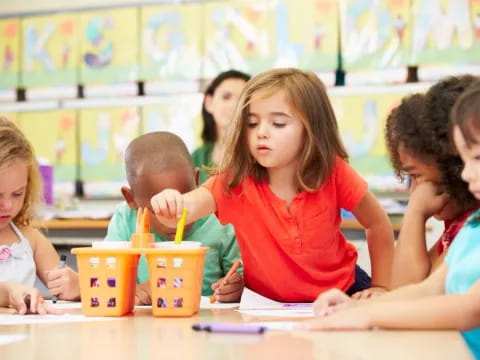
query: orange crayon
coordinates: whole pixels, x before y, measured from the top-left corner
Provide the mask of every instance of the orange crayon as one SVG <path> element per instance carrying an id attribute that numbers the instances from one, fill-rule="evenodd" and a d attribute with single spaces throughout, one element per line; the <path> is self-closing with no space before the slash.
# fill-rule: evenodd
<path id="1" fill-rule="evenodd" d="M 220 285 L 220 287 L 224 286 L 229 277 L 233 275 L 237 270 L 241 264 L 241 262 L 242 261 L 238 260 L 237 261 L 236 260 L 223 279 Z M 210 298 L 210 303 L 215 303 L 216 299 L 215 292 Z"/>

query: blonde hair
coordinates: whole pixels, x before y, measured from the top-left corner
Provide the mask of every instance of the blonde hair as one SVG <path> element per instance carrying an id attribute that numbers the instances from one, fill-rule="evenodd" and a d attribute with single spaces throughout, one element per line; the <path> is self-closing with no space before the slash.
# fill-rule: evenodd
<path id="1" fill-rule="evenodd" d="M 228 129 L 225 146 L 226 150 L 219 165 L 218 172 L 229 174 L 224 186 L 227 192 L 239 185 L 246 176 L 252 176 L 256 182 L 268 181 L 268 174 L 267 169 L 257 163 L 249 151 L 247 135 L 249 116 L 249 108 L 253 94 L 260 92 L 267 94 L 282 91 L 288 104 L 295 115 L 299 117 L 305 129 L 305 137 L 300 154 L 300 160 L 295 179 L 299 190 L 314 191 L 325 181 L 332 171 L 335 164 L 336 156 L 346 160 L 348 156 L 339 134 L 338 125 L 324 85 L 314 73 L 291 68 L 270 70 L 258 75 L 249 81 L 241 94 L 232 123 Z"/>
<path id="2" fill-rule="evenodd" d="M 42 194 L 42 185 L 41 178 L 37 162 L 31 145 L 23 134 L 14 123 L 0 116 L 0 169 L 4 169 L 10 166 L 15 161 L 21 161 L 28 166 L 28 176 L 26 192 L 23 205 L 20 211 L 12 221 L 17 225 L 25 226 L 29 225 L 33 215 L 33 207 L 41 200 Z"/>

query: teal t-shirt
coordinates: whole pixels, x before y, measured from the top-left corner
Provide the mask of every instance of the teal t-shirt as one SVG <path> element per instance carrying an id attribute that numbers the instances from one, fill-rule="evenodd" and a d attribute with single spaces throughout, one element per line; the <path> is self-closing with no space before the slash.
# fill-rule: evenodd
<path id="1" fill-rule="evenodd" d="M 191 155 L 195 166 L 200 169 L 199 179 L 199 183 L 202 184 L 208 179 L 209 175 L 208 171 L 203 167 L 205 166 L 210 167 L 214 166 L 211 159 L 214 145 L 213 143 L 205 143 L 205 144 L 197 148 Z"/>
<path id="2" fill-rule="evenodd" d="M 471 216 L 457 236 L 455 240 L 449 248 L 445 261 L 448 266 L 448 272 L 445 283 L 445 292 L 451 294 L 459 294 L 468 292 L 473 285 L 480 280 L 480 266 L 477 265 L 480 258 L 480 218 L 480 211 L 477 211 Z M 476 358 L 480 360 L 480 327 L 467 331 L 461 333 L 470 349 Z"/>
<path id="3" fill-rule="evenodd" d="M 210 248 L 206 255 L 203 275 L 202 296 L 208 296 L 212 294 L 211 285 L 226 274 L 234 262 L 240 258 L 237 242 L 234 233 L 234 228 L 230 225 L 222 226 L 214 215 L 210 215 L 197 221 L 188 233 L 184 235 L 183 241 L 200 241 L 202 245 Z M 137 211 L 130 208 L 126 203 L 123 203 L 116 208 L 108 227 L 108 232 L 105 238 L 106 241 L 130 241 L 131 236 L 135 231 L 137 215 Z M 137 283 L 141 283 L 149 279 L 148 265 L 145 256 L 141 256 L 139 263 L 137 277 Z M 153 231 L 155 242 L 172 241 L 166 237 L 161 237 Z"/>

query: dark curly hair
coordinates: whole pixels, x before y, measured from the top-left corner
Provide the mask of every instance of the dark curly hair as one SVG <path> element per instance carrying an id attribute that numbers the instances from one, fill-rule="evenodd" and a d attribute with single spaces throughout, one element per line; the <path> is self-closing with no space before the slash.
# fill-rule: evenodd
<path id="1" fill-rule="evenodd" d="M 217 75 L 206 89 L 204 93 L 204 98 L 202 106 L 202 115 L 203 123 L 202 138 L 204 142 L 215 142 L 217 139 L 216 125 L 213 116 L 206 110 L 205 103 L 205 99 L 207 95 L 213 95 L 217 87 L 224 81 L 228 79 L 241 79 L 247 81 L 251 78 L 248 74 L 235 70 L 228 70 Z"/>
<path id="2" fill-rule="evenodd" d="M 400 144 L 412 155 L 425 162 L 434 162 L 442 176 L 441 182 L 445 191 L 449 194 L 466 210 L 476 207 L 477 201 L 473 195 L 468 191 L 468 187 L 460 176 L 463 166 L 461 159 L 452 148 L 449 138 L 449 114 L 456 101 L 463 92 L 478 81 L 476 77 L 469 75 L 454 77 L 449 77 L 437 83 L 429 89 L 425 95 L 417 94 L 404 98 L 401 104 L 391 112 L 387 119 L 385 137 L 392 164 L 397 175 L 403 178 L 402 169 L 397 148 Z"/>

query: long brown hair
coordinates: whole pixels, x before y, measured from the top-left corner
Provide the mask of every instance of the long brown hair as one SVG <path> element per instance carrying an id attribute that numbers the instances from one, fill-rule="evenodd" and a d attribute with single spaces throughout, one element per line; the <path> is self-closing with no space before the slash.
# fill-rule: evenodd
<path id="1" fill-rule="evenodd" d="M 258 75 L 249 81 L 243 91 L 238 102 L 233 122 L 228 128 L 225 146 L 226 150 L 219 165 L 219 172 L 228 174 L 228 180 L 224 183 L 226 192 L 238 186 L 246 176 L 252 176 L 256 182 L 268 181 L 268 174 L 267 169 L 257 163 L 249 152 L 247 136 L 249 117 L 249 108 L 252 96 L 259 92 L 270 94 L 275 92 L 282 91 L 288 104 L 294 113 L 302 121 L 305 131 L 305 137 L 300 154 L 300 160 L 295 179 L 299 190 L 314 191 L 324 182 L 334 167 L 336 155 L 346 160 L 348 156 L 340 137 L 337 122 L 324 85 L 314 73 L 291 68 L 271 70 Z"/>
<path id="2" fill-rule="evenodd" d="M 30 224 L 33 214 L 34 206 L 41 200 L 42 186 L 41 178 L 36 159 L 31 145 L 23 134 L 14 123 L 0 116 L 0 169 L 4 169 L 8 167 L 15 161 L 23 161 L 28 167 L 28 178 L 26 192 L 23 205 L 20 211 L 12 221 L 17 225 L 25 226 Z"/>

